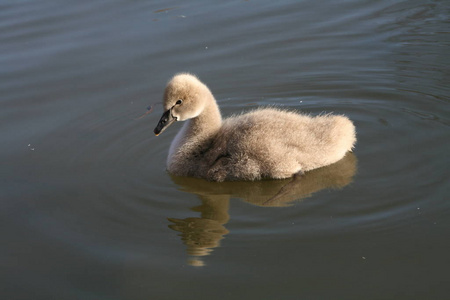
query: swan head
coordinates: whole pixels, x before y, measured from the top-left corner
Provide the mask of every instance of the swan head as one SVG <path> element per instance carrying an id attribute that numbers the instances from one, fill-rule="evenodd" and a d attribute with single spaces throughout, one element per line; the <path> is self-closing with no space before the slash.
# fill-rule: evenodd
<path id="1" fill-rule="evenodd" d="M 183 121 L 194 118 L 201 114 L 205 107 L 206 102 L 210 93 L 209 89 L 196 76 L 186 73 L 181 73 L 174 76 L 168 83 L 165 89 L 163 100 L 164 112 L 155 129 L 154 130 L 155 135 L 159 135 L 161 133 L 175 121 Z"/>

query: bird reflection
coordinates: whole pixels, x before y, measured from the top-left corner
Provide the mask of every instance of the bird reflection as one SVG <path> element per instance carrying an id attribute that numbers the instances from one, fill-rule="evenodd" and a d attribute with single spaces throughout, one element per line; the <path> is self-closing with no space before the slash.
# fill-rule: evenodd
<path id="1" fill-rule="evenodd" d="M 297 175 L 293 178 L 282 180 L 267 180 L 252 182 L 209 182 L 205 180 L 196 178 L 172 176 L 172 180 L 179 186 L 182 191 L 196 194 L 200 198 L 202 205 L 192 208 L 193 211 L 200 212 L 200 217 L 192 217 L 183 219 L 167 218 L 172 224 L 168 226 L 179 233 L 183 242 L 187 247 L 187 252 L 191 257 L 187 262 L 193 266 L 205 266 L 202 257 L 209 255 L 216 247 L 220 246 L 220 242 L 229 231 L 224 226 L 230 218 L 228 212 L 230 198 L 240 198 L 249 203 L 260 206 L 273 207 L 291 206 L 295 202 L 311 196 L 315 192 L 328 188 L 340 189 L 349 184 L 356 172 L 357 159 L 353 153 L 348 153 L 343 159 L 331 165 L 308 172 L 303 175 Z"/>
<path id="2" fill-rule="evenodd" d="M 224 238 L 222 237 L 230 232 L 222 225 L 227 223 L 229 219 L 228 209 L 229 207 L 229 195 L 216 195 L 212 196 L 204 195 L 199 195 L 203 205 L 191 208 L 201 213 L 201 217 L 193 217 L 182 219 L 168 218 L 172 223 L 169 227 L 174 230 L 181 232 L 181 239 L 187 247 L 187 252 L 191 257 L 188 262 L 192 266 L 203 266 L 204 264 L 200 257 L 209 255 L 213 248 L 220 246 L 219 242 Z"/>

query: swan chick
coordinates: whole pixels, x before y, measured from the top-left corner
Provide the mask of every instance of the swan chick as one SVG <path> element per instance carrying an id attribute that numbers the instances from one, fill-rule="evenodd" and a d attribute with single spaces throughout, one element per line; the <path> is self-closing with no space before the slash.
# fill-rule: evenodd
<path id="1" fill-rule="evenodd" d="M 352 150 L 356 142 L 356 133 L 354 125 L 346 116 L 326 114 L 328 115 L 311 116 L 291 111 L 274 108 L 260 108 L 247 113 L 233 116 L 223 120 L 217 103 L 209 88 L 194 75 L 186 73 L 181 73 L 174 76 L 168 83 L 165 89 L 163 99 L 164 112 L 153 132 L 158 136 L 173 123 L 179 121 L 185 121 L 183 126 L 172 141 L 167 158 L 167 169 L 172 175 L 197 177 L 213 181 L 246 180 L 259 180 L 265 178 L 281 179 L 331 164 L 343 158 L 347 152 Z"/>

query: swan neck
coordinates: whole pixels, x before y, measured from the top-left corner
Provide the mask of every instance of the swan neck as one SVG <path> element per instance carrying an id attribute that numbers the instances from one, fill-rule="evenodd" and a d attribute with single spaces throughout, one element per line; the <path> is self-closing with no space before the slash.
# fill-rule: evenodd
<path id="1" fill-rule="evenodd" d="M 190 120 L 189 124 L 190 126 L 190 133 L 195 135 L 197 137 L 203 136 L 206 137 L 215 134 L 220 128 L 222 124 L 222 119 L 220 111 L 218 106 L 213 96 L 211 94 L 208 100 L 205 105 L 205 107 L 201 113 L 196 117 Z"/>
<path id="2" fill-rule="evenodd" d="M 184 153 L 189 150 L 202 145 L 208 140 L 215 136 L 222 126 L 222 120 L 219 108 L 214 98 L 211 94 L 203 110 L 197 117 L 187 120 L 172 142 L 167 161 L 169 168 L 174 160 L 174 156 L 179 152 Z"/>

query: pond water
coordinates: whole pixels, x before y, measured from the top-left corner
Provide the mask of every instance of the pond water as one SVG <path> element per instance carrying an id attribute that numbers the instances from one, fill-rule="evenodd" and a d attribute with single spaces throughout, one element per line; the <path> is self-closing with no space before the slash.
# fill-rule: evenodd
<path id="1" fill-rule="evenodd" d="M 450 239 L 450 70 L 450 3 L 446 1 L 228 1 L 220 3 L 209 1 L 97 1 L 66 2 L 56 1 L 3 1 L 0 5 L 0 78 L 1 198 L 0 295 L 2 299 L 219 299 L 445 299 L 450 292 L 449 259 Z M 181 125 L 175 124 L 157 138 L 152 132 L 162 113 L 161 98 L 167 80 L 181 70 L 195 73 L 211 88 L 225 116 L 265 105 L 275 105 L 316 115 L 326 111 L 347 115 L 356 124 L 358 140 L 354 153 L 334 165 L 307 173 L 300 181 L 277 181 L 212 183 L 197 179 L 172 177 L 165 170 L 165 159 L 172 139 Z M 150 105 L 153 110 L 140 119 Z"/>

